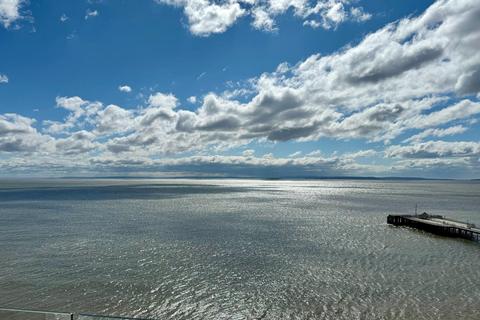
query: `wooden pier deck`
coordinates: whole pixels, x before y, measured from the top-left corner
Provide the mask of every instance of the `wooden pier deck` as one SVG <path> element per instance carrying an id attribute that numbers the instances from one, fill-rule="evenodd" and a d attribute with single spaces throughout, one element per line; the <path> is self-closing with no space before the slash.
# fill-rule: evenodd
<path id="1" fill-rule="evenodd" d="M 420 215 L 388 215 L 386 223 L 398 226 L 406 226 L 429 232 L 439 235 L 445 236 L 462 238 L 476 241 L 480 241 L 480 228 L 478 228 L 472 224 L 453 220 L 442 217 L 444 216 L 432 215 L 424 213 Z"/>

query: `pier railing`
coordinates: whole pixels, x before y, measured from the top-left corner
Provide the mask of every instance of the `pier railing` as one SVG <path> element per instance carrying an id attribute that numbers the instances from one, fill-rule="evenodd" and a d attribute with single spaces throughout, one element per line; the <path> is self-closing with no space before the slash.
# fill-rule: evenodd
<path id="1" fill-rule="evenodd" d="M 48 311 L 32 310 L 24 309 L 4 308 L 0 308 L 0 319 L 3 320 L 123 320 L 152 320 L 154 319 L 136 318 L 130 317 L 112 316 L 81 313 L 58 312 Z"/>

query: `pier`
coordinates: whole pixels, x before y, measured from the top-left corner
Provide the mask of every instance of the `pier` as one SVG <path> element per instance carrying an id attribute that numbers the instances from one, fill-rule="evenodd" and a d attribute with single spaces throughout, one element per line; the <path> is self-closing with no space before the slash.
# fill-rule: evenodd
<path id="1" fill-rule="evenodd" d="M 452 237 L 462 238 L 470 240 L 479 241 L 480 239 L 480 228 L 477 228 L 474 224 L 448 219 L 439 215 L 430 215 L 424 212 L 420 215 L 388 215 L 387 219 L 387 223 L 397 226 L 406 226 L 433 233 L 438 235 Z"/>

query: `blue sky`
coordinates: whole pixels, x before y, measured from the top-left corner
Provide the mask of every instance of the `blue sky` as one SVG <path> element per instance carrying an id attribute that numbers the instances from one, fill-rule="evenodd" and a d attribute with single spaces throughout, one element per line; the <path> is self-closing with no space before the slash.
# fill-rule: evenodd
<path id="1" fill-rule="evenodd" d="M 341 0 L 293 1 L 223 1 L 193 0 L 13 1 L 0 0 L 0 168 L 5 176 L 33 174 L 43 176 L 108 174 L 161 175 L 316 176 L 416 176 L 442 178 L 480 178 L 479 95 L 480 85 L 479 28 L 466 28 L 480 18 L 474 1 L 353 1 Z"/>

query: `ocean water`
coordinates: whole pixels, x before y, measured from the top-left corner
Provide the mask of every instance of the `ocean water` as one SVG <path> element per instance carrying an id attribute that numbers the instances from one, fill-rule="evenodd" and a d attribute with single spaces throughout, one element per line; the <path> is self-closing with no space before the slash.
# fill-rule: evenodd
<path id="1" fill-rule="evenodd" d="M 366 181 L 332 180 L 303 181 L 217 180 L 53 180 L 35 181 L 0 181 L 0 306 L 147 317 L 159 319 L 480 319 L 480 243 L 437 236 L 411 229 L 386 225 L 386 214 L 412 213 L 416 202 L 422 210 L 480 224 L 480 183 L 445 181 Z"/>

